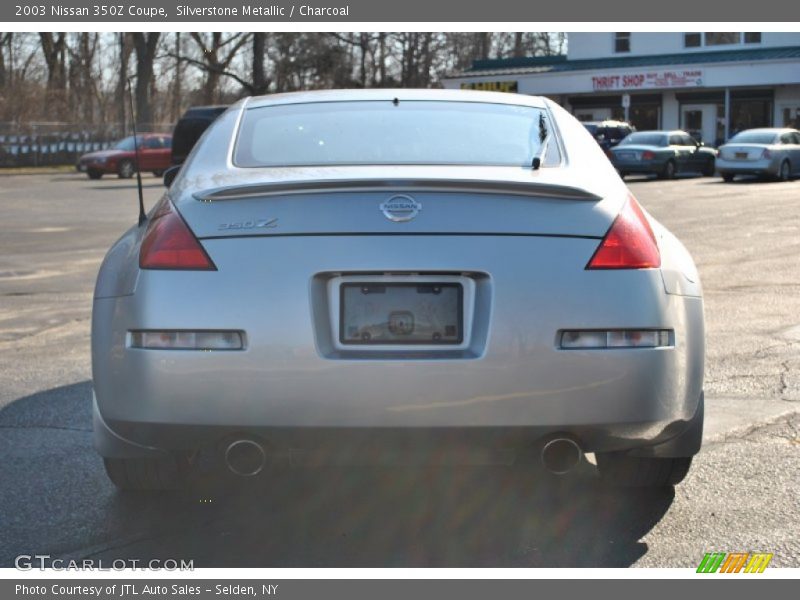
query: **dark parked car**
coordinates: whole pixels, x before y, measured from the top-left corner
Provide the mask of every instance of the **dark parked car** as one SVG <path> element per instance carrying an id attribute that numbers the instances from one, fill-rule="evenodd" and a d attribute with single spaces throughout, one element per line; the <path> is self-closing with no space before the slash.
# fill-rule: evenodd
<path id="1" fill-rule="evenodd" d="M 606 120 L 604 121 L 593 121 L 583 122 L 584 126 L 598 142 L 603 149 L 608 155 L 609 150 L 619 144 L 623 139 L 636 130 L 631 124 L 622 121 Z"/>
<path id="2" fill-rule="evenodd" d="M 77 170 L 86 173 L 90 179 L 99 179 L 105 174 L 111 174 L 115 173 L 121 178 L 131 178 L 135 173 L 138 165 L 139 171 L 150 171 L 159 178 L 170 165 L 172 136 L 168 134 L 154 133 L 142 133 L 137 135 L 136 140 L 138 147 L 138 161 L 136 154 L 133 136 L 122 139 L 109 149 L 88 153 L 81 156 L 76 166 Z"/>
<path id="3" fill-rule="evenodd" d="M 217 117 L 229 107 L 220 105 L 221 106 L 202 106 L 189 108 L 178 121 L 173 132 L 172 157 L 172 165 L 179 165 L 183 163 L 191 150 L 204 132 Z"/>
<path id="4" fill-rule="evenodd" d="M 633 132 L 609 152 L 612 163 L 622 177 L 631 173 L 654 174 L 662 178 L 671 179 L 678 173 L 696 172 L 706 176 L 712 176 L 715 171 L 716 150 L 705 146 L 683 131 L 675 130 L 671 131 L 655 131 Z"/>

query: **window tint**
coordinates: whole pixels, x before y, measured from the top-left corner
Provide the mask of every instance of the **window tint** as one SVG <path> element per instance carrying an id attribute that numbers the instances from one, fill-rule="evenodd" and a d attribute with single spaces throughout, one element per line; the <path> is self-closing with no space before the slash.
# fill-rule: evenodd
<path id="1" fill-rule="evenodd" d="M 761 43 L 761 32 L 744 32 L 744 43 Z"/>
<path id="2" fill-rule="evenodd" d="M 681 136 L 681 137 L 683 145 L 688 146 L 694 147 L 697 146 L 697 142 L 692 136 L 686 135 Z"/>
<path id="3" fill-rule="evenodd" d="M 161 138 L 155 137 L 150 137 L 145 139 L 144 147 L 148 149 L 162 149 L 163 145 Z"/>
<path id="4" fill-rule="evenodd" d="M 258 107 L 247 110 L 241 124 L 234 162 L 241 167 L 275 166 L 418 164 L 448 164 L 530 166 L 550 128 L 545 110 L 524 106 L 472 102 L 430 101 L 386 101 L 325 102 Z M 550 139 L 548 157 L 558 160 L 556 140 Z"/>
<path id="5" fill-rule="evenodd" d="M 681 136 L 677 135 L 671 135 L 669 138 L 669 145 L 683 145 Z"/>

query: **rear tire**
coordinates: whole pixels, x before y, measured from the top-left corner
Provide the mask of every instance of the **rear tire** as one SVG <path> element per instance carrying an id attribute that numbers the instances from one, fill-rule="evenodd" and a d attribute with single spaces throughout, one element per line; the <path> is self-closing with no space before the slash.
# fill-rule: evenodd
<path id="1" fill-rule="evenodd" d="M 661 488 L 677 485 L 686 477 L 692 462 L 692 457 L 666 458 L 656 458 L 631 456 L 625 453 L 597 453 L 596 458 L 598 467 L 603 481 L 611 485 L 621 487 L 638 487 Z"/>
<path id="2" fill-rule="evenodd" d="M 728 183 L 733 182 L 734 178 L 734 174 L 726 173 L 721 175 L 724 182 Z"/>
<path id="3" fill-rule="evenodd" d="M 126 159 L 120 162 L 117 169 L 118 177 L 122 179 L 126 179 L 131 178 L 135 174 L 135 170 L 134 165 L 132 161 Z"/>
<path id="4" fill-rule="evenodd" d="M 674 178 L 676 174 L 676 166 L 674 161 L 668 160 L 661 174 L 661 178 L 669 180 Z"/>
<path id="5" fill-rule="evenodd" d="M 136 491 L 158 491 L 179 489 L 182 485 L 187 469 L 186 464 L 180 463 L 172 457 L 162 458 L 103 458 L 104 464 L 107 475 L 114 485 L 121 490 Z"/>
<path id="6" fill-rule="evenodd" d="M 89 179 L 93 180 L 97 180 L 102 178 L 104 172 L 91 169 L 87 171 L 87 175 Z"/>
<path id="7" fill-rule="evenodd" d="M 778 179 L 781 181 L 789 181 L 791 178 L 791 166 L 789 160 L 784 160 L 781 164 L 778 174 Z"/>

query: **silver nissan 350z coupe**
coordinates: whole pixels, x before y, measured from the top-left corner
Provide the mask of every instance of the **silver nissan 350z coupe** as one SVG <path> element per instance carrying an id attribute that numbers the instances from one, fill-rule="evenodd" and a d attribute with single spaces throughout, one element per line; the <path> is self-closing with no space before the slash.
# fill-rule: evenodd
<path id="1" fill-rule="evenodd" d="M 174 487 L 208 455 L 238 475 L 251 476 L 278 465 L 377 460 L 482 461 L 543 467 L 564 474 L 593 452 L 602 479 L 618 485 L 669 486 L 682 480 L 701 444 L 703 413 L 704 319 L 699 275 L 685 247 L 638 204 L 594 140 L 574 117 L 546 98 L 488 92 L 397 90 L 360 90 L 284 94 L 240 100 L 208 129 L 144 224 L 129 229 L 108 253 L 100 269 L 94 297 L 92 332 L 95 443 L 113 483 L 126 490 Z"/>

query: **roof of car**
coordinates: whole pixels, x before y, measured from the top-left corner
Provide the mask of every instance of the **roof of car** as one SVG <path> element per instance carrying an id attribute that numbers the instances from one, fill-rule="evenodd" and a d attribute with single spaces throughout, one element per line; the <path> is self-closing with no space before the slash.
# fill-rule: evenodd
<path id="1" fill-rule="evenodd" d="M 605 120 L 601 121 L 587 121 L 581 122 L 585 125 L 607 126 L 614 127 L 632 127 L 631 124 L 623 121 L 609 120 Z"/>
<path id="2" fill-rule="evenodd" d="M 632 133 L 639 134 L 649 134 L 672 135 L 690 135 L 686 131 L 680 130 L 641 130 Z"/>
<path id="3" fill-rule="evenodd" d="M 743 130 L 737 133 L 753 132 L 764 133 L 771 133 L 776 134 L 790 132 L 796 132 L 796 129 L 784 127 L 778 128 L 755 128 Z"/>
<path id="4" fill-rule="evenodd" d="M 327 90 L 295 92 L 253 97 L 246 100 L 246 108 L 258 108 L 266 106 L 323 102 L 368 101 L 391 101 L 396 99 L 400 101 L 430 101 L 471 102 L 529 106 L 539 108 L 545 108 L 545 101 L 542 97 L 498 92 L 467 90 L 423 89 L 346 89 L 344 90 Z"/>
<path id="5" fill-rule="evenodd" d="M 190 118 L 202 116 L 216 116 L 227 109 L 229 105 L 207 105 L 203 106 L 197 106 L 189 107 L 180 118 Z"/>

